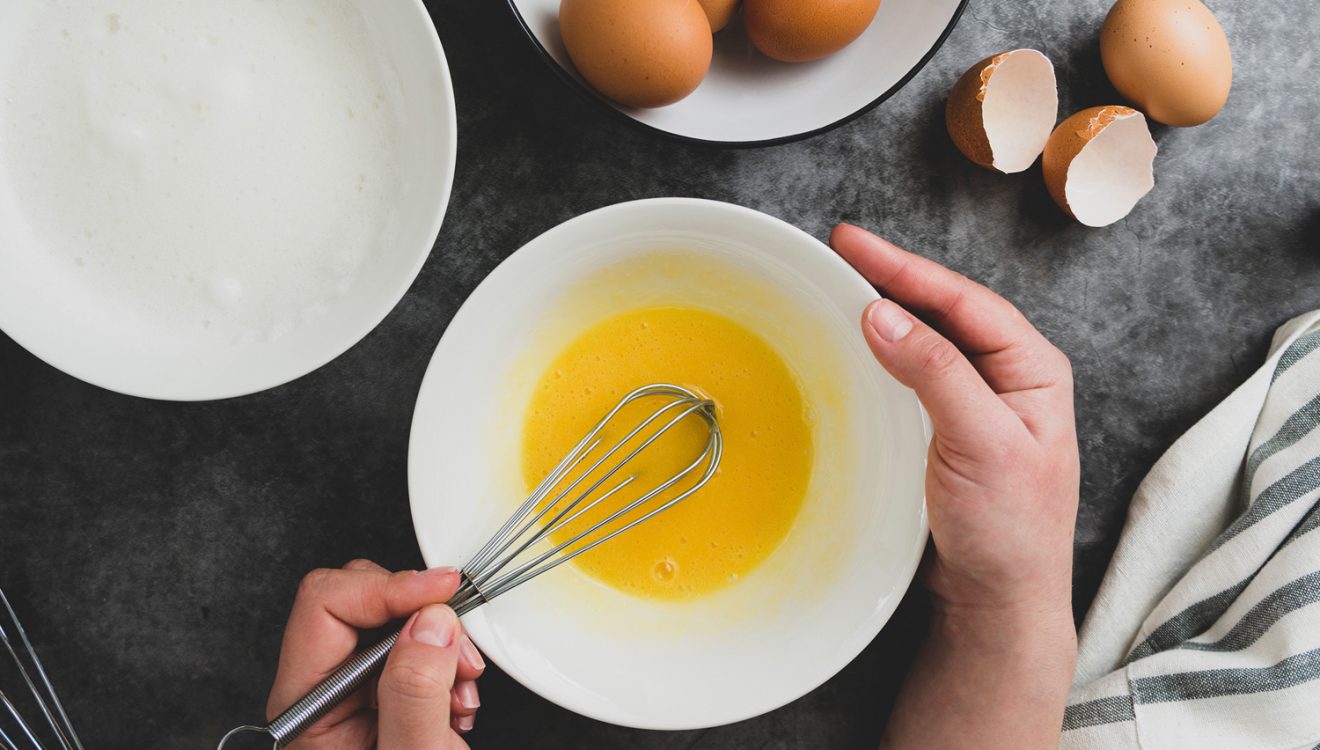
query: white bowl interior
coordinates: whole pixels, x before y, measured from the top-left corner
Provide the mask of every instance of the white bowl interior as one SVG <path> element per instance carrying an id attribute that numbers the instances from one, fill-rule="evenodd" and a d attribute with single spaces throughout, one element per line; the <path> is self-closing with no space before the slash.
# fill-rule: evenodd
<path id="1" fill-rule="evenodd" d="M 398 199 L 356 280 L 318 316 L 279 338 L 237 341 L 196 331 L 185 334 L 165 319 L 130 308 L 109 309 L 88 292 L 84 279 L 47 253 L 15 188 L 13 169 L 0 148 L 0 329 L 43 360 L 76 377 L 115 391 L 154 398 L 188 400 L 229 397 L 263 390 L 304 375 L 344 352 L 379 323 L 405 293 L 433 246 L 450 195 L 456 152 L 456 117 L 448 68 L 434 28 L 420 0 L 353 0 L 386 83 L 399 89 L 398 102 L 400 173 Z M 18 59 L 16 42 L 44 4 L 37 0 L 0 3 L 0 78 L 24 75 L 26 61 Z M 104 28 L 107 16 L 88 7 L 88 27 Z M 162 72 L 143 73 L 148 86 Z M 77 217 L 78 205 L 66 208 L 70 221 Z M 291 226 L 307 217 L 290 216 Z M 0 112 L 13 102 L 0 102 Z"/>
<path id="2" fill-rule="evenodd" d="M 535 383 L 555 354 L 587 325 L 617 312 L 655 304 L 687 304 L 720 312 L 751 327 L 782 354 L 797 376 L 815 413 L 816 464 L 804 509 L 782 546 L 739 584 L 691 602 L 665 603 L 628 596 L 592 580 L 572 566 L 560 568 L 464 617 L 473 638 L 501 668 L 546 698 L 591 717 L 637 727 L 679 729 L 728 723 L 775 708 L 800 696 L 844 667 L 879 632 L 909 584 L 926 540 L 923 490 L 926 429 L 916 398 L 875 364 L 858 330 L 861 311 L 876 293 L 824 245 L 789 225 L 749 209 L 692 199 L 657 199 L 611 206 L 569 221 L 530 242 L 492 273 L 463 306 L 437 347 L 417 401 L 409 457 L 410 494 L 418 541 L 428 565 L 461 564 L 525 495 L 518 466 L 522 415 Z"/>
<path id="3" fill-rule="evenodd" d="M 709 73 L 698 88 L 686 98 L 670 106 L 653 109 L 637 109 L 610 105 L 641 123 L 678 136 L 721 143 L 750 143 L 787 138 L 824 128 L 864 110 L 920 67 L 938 46 L 959 13 L 964 0 L 883 0 L 875 18 L 864 34 L 842 51 L 816 62 L 792 64 L 775 61 L 759 53 L 749 41 L 739 19 L 716 35 L 715 53 Z M 538 44 L 565 70 L 581 81 L 563 46 L 558 25 L 559 0 L 509 0 Z"/>

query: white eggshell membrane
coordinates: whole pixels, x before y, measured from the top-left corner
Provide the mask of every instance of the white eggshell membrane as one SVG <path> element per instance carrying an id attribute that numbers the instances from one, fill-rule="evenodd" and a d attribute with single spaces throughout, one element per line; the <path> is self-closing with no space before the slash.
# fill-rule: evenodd
<path id="1" fill-rule="evenodd" d="M 1087 143 L 1069 165 L 1065 185 L 1066 201 L 1078 222 L 1093 227 L 1107 226 L 1125 217 L 1154 186 L 1153 163 L 1157 150 L 1144 116 L 1139 111 L 1116 118 Z"/>
<path id="2" fill-rule="evenodd" d="M 1003 54 L 988 78 L 982 103 L 983 126 L 993 155 L 993 167 L 1004 173 L 1021 172 L 1030 167 L 1042 152 L 1056 122 L 1058 107 L 1057 85 L 1053 65 L 1045 55 L 1033 49 L 1021 49 Z"/>

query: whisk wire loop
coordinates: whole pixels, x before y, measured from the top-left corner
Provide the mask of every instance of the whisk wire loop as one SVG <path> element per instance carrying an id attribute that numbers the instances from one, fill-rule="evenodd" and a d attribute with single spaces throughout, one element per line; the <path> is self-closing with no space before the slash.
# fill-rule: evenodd
<path id="1" fill-rule="evenodd" d="M 616 474 L 625 465 L 672 427 L 701 405 L 694 405 L 676 417 L 649 437 L 558 512 L 551 520 L 543 524 L 513 551 L 488 571 L 483 571 L 474 582 L 480 588 L 493 575 L 532 546 L 573 521 L 605 500 L 636 479 L 635 475 L 628 478 L 602 496 L 573 513 L 576 508 Z M 675 402 L 663 407 L 633 430 L 597 461 L 523 526 L 519 533 L 524 533 L 560 502 L 586 478 L 596 471 L 611 457 L 666 411 L 682 402 Z M 617 510 L 601 521 L 565 542 L 541 554 L 522 566 L 519 570 L 536 566 L 566 549 L 584 537 L 606 526 L 679 481 L 688 472 L 683 472 L 676 475 L 655 490 Z M 575 558 L 582 550 L 565 555 L 565 560 Z M 512 574 L 500 577 L 500 581 L 511 580 Z"/>
<path id="2" fill-rule="evenodd" d="M 513 522 L 540 503 L 565 475 L 569 473 L 602 442 L 598 436 L 622 409 L 640 398 L 655 395 L 672 395 L 679 398 L 663 406 L 635 427 L 558 494 L 553 501 L 544 504 L 536 514 L 526 520 L 517 532 L 507 536 L 509 522 L 492 539 L 490 547 L 499 546 L 487 556 L 480 554 L 464 568 L 473 578 L 474 585 L 478 587 L 495 571 L 486 569 L 492 560 L 505 552 L 511 545 L 536 524 L 553 508 L 605 462 L 668 411 L 684 404 L 696 395 L 689 392 L 681 393 L 671 390 L 672 386 L 654 385 L 637 389 L 620 400 L 565 457 L 509 520 Z M 555 523 L 617 472 L 619 468 L 681 419 L 701 405 L 699 397 L 697 403 L 659 431 L 649 440 L 603 476 L 563 510 L 514 553 L 513 557 L 548 534 Z"/>

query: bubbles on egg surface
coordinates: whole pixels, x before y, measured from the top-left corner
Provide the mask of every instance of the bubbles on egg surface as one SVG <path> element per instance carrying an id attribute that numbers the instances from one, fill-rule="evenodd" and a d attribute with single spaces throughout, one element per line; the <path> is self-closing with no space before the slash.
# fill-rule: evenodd
<path id="1" fill-rule="evenodd" d="M 652 576 L 658 581 L 662 583 L 668 583 L 673 581 L 677 577 L 679 569 L 678 563 L 670 557 L 666 557 L 655 563 L 652 569 Z"/>
<path id="2" fill-rule="evenodd" d="M 802 437 L 800 399 L 790 372 L 773 357 L 777 353 L 750 335 L 740 325 L 710 312 L 676 306 L 638 309 L 599 321 L 581 334 L 542 371 L 524 430 L 524 470 L 531 488 L 562 455 L 557 451 L 544 452 L 537 446 L 563 441 L 563 450 L 580 438 L 585 427 L 552 417 L 570 402 L 598 411 L 611 405 L 642 382 L 672 382 L 715 397 L 731 448 L 708 492 L 691 497 L 654 524 L 631 533 L 628 543 L 602 548 L 600 556 L 580 565 L 589 576 L 628 592 L 663 600 L 683 601 L 713 593 L 741 580 L 774 548 L 789 524 L 779 520 L 793 517 L 801 500 L 795 475 L 798 460 L 780 447 Z M 584 379 L 597 387 L 592 399 L 581 395 Z M 799 426 L 765 429 L 780 417 Z M 785 487 L 786 498 L 767 501 L 766 494 Z M 733 498 L 722 495 L 727 480 L 734 480 Z M 659 461 L 635 468 L 639 474 L 664 463 Z M 770 466 L 746 458 L 763 454 Z M 788 483 L 781 480 L 780 466 L 788 467 Z M 758 440 L 747 437 L 756 430 Z"/>

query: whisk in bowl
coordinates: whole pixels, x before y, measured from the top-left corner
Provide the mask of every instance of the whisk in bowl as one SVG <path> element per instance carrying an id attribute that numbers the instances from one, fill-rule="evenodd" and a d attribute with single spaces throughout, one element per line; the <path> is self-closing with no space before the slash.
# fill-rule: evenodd
<path id="1" fill-rule="evenodd" d="M 712 401 L 687 388 L 669 384 L 649 384 L 625 395 L 569 452 L 462 568 L 462 584 L 448 603 L 460 617 L 491 600 L 659 515 L 704 487 L 716 473 L 723 453 L 723 440 Z M 220 740 L 217 750 L 222 750 L 229 739 L 246 731 L 268 734 L 277 748 L 283 748 L 361 686 L 376 669 L 383 665 L 401 631 L 397 631 L 349 659 L 295 704 L 264 726 L 235 727 Z M 682 422 L 698 420 L 707 427 L 704 446 L 694 460 L 640 493 L 634 485 L 640 474 L 629 472 L 636 458 Z M 629 405 L 650 400 L 658 404 L 649 414 L 615 440 L 609 430 Z M 554 542 L 557 531 L 568 538 Z"/>

